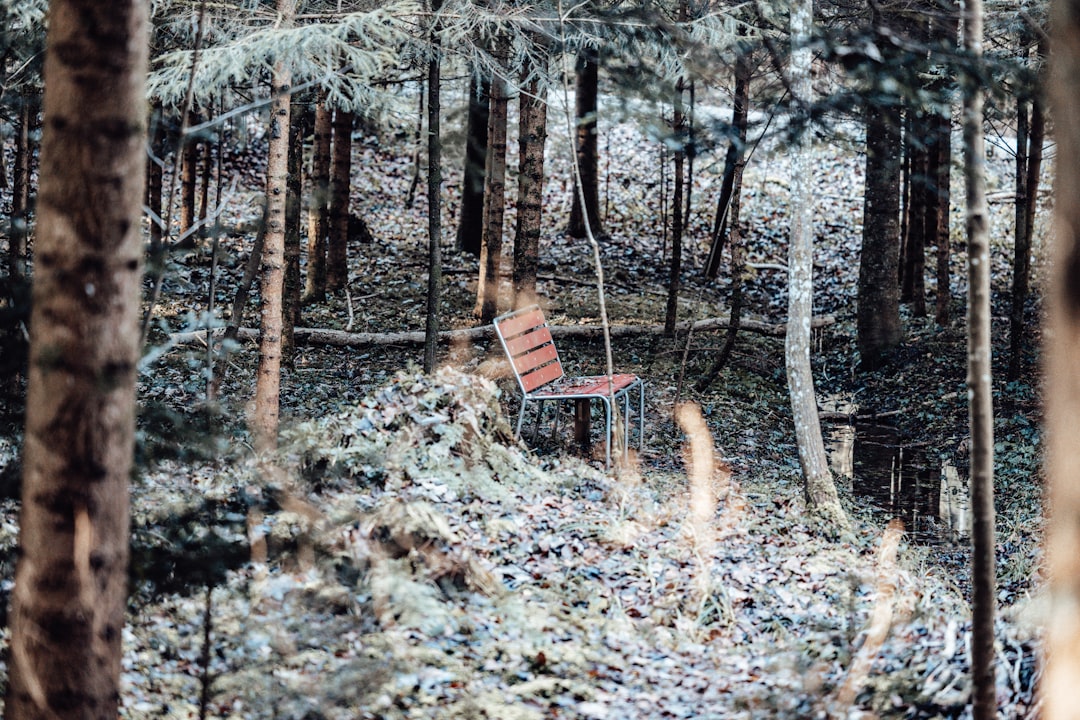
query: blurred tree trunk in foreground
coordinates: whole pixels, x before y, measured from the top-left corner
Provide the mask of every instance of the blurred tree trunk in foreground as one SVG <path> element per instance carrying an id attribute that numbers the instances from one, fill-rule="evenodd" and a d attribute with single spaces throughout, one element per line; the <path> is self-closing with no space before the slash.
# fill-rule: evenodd
<path id="1" fill-rule="evenodd" d="M 54 0 L 50 3 L 37 237 L 18 563 L 12 605 L 6 716 L 20 720 L 118 717 L 122 632 L 127 594 L 129 504 L 128 494 L 135 430 L 135 375 L 140 350 L 138 316 L 143 251 L 141 233 L 146 131 L 145 83 L 148 51 L 148 3 L 131 0 L 92 3 L 79 0 Z"/>
<path id="2" fill-rule="evenodd" d="M 1055 0 L 1051 24 L 1054 34 L 1051 54 L 1051 96 L 1058 149 L 1054 244 L 1054 274 L 1048 321 L 1045 394 L 1047 431 L 1048 513 L 1050 518 L 1046 543 L 1050 591 L 1050 610 L 1046 620 L 1045 663 L 1042 686 L 1043 717 L 1047 720 L 1080 718 L 1080 707 L 1076 700 L 1076 690 L 1080 683 L 1080 494 L 1080 449 L 1076 442 L 1076 429 L 1080 424 L 1080 374 L 1077 363 L 1080 356 L 1080 3 L 1075 0 Z"/>

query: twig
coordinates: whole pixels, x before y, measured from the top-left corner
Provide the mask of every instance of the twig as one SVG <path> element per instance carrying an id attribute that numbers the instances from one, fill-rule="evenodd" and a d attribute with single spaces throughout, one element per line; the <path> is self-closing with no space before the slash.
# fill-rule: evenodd
<path id="1" fill-rule="evenodd" d="M 347 303 L 348 320 L 345 328 L 345 332 L 350 332 L 354 324 L 354 313 L 351 295 L 347 286 L 345 288 L 345 292 Z"/>
<path id="2" fill-rule="evenodd" d="M 613 389 L 613 379 L 614 369 L 609 322 L 607 313 L 603 269 L 599 245 L 588 218 L 587 205 L 582 182 L 581 170 L 576 148 L 571 147 L 572 169 L 579 201 L 583 210 L 583 225 L 589 242 L 592 248 L 600 315 L 604 341 L 609 394 Z M 570 110 L 568 86 L 569 71 L 566 65 L 567 61 L 565 52 L 563 58 L 563 77 L 562 90 L 569 140 L 571 144 L 576 136 Z M 565 47 L 566 40 L 565 17 L 563 13 L 563 2 L 559 0 L 557 4 L 560 33 Z M 612 403 L 612 411 L 617 425 L 618 419 L 617 403 Z"/>
<path id="3" fill-rule="evenodd" d="M 200 665 L 201 675 L 200 680 L 201 688 L 198 719 L 206 720 L 208 712 L 210 699 L 211 676 L 210 672 L 211 656 L 212 614 L 212 601 L 213 585 L 207 582 L 205 594 L 205 606 L 203 618 L 203 645 L 200 657 Z"/>

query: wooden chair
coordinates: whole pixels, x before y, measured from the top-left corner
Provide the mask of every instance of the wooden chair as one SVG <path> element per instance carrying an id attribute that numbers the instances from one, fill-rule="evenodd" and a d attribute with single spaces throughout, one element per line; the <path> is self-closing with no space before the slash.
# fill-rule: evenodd
<path id="1" fill-rule="evenodd" d="M 527 406 L 531 402 L 539 402 L 538 423 L 545 401 L 557 401 L 601 400 L 605 414 L 606 466 L 610 469 L 612 444 L 614 429 L 614 403 L 621 401 L 624 421 L 624 453 L 629 449 L 629 417 L 631 391 L 637 390 L 637 414 L 638 448 L 642 447 L 644 424 L 644 382 L 634 374 L 622 374 L 576 377 L 566 376 L 542 310 L 536 304 L 495 318 L 493 322 L 496 333 L 505 352 L 522 394 L 521 405 L 514 433 L 519 437 Z"/>

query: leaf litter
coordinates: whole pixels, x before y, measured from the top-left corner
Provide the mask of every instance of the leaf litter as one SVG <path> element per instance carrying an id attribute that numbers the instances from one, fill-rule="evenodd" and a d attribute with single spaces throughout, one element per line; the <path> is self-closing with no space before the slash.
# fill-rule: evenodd
<path id="1" fill-rule="evenodd" d="M 718 502 L 708 543 L 694 527 L 682 433 L 666 413 L 656 413 L 641 464 L 610 476 L 546 438 L 532 452 L 513 439 L 500 403 L 507 384 L 446 368 L 429 377 L 403 367 L 409 353 L 378 347 L 347 353 L 304 347 L 282 384 L 287 430 L 272 467 L 243 453 L 246 433 L 226 423 L 221 450 L 153 457 L 132 490 L 135 586 L 124 640 L 123 717 L 200 717 L 259 718 L 544 718 L 970 717 L 967 671 L 970 628 L 963 588 L 937 563 L 941 553 L 902 542 L 883 585 L 880 516 L 854 504 L 852 532 L 839 537 L 805 517 L 798 495 L 797 463 L 784 415 L 778 347 L 744 335 L 723 391 L 701 397 L 706 422 L 727 432 L 711 482 Z M 625 322 L 655 322 L 662 305 L 666 251 L 659 236 L 657 152 L 627 123 L 606 129 L 620 151 L 610 174 L 605 256 L 615 314 Z M 354 257 L 350 293 L 304 309 L 306 325 L 344 329 L 355 309 L 365 331 L 412 328 L 421 307 L 423 196 L 410 207 L 370 200 L 366 184 L 358 182 L 353 196 L 377 238 Z M 818 307 L 851 316 L 862 178 L 852 158 L 827 156 L 814 169 L 833 191 L 821 197 L 817 286 Z M 782 152 L 748 168 L 744 205 L 748 258 L 761 266 L 784 263 L 785 196 Z M 1034 631 L 1021 602 L 999 619 L 999 701 L 1010 717 L 1034 713 Z M 199 412 L 206 380 L 197 355 L 174 351 L 141 377 L 142 397 Z M 569 192 L 566 179 L 553 172 L 548 181 L 541 274 L 590 277 L 588 256 L 558 232 Z M 650 410 L 672 405 L 674 345 L 648 340 L 616 348 L 650 382 Z M 411 169 L 392 139 L 375 133 L 358 143 L 365 171 L 383 182 L 382 198 L 402 197 Z M 175 259 L 175 279 L 159 311 L 163 330 L 194 326 L 191 299 L 206 264 L 197 253 Z M 704 286 L 691 273 L 706 249 L 703 211 L 689 237 L 684 313 L 723 315 L 726 279 Z M 443 316 L 451 327 L 469 326 L 472 260 L 450 250 Z M 555 277 L 540 282 L 557 322 L 595 322 L 592 295 Z M 783 273 L 764 267 L 748 278 L 749 311 L 767 318 L 783 314 Z M 240 347 L 223 390 L 222 417 L 243 417 L 238 398 L 249 397 L 255 357 Z M 4 500 L 0 538 L 5 594 L 10 592 L 17 504 Z M 234 284 L 243 267 L 244 243 L 225 238 L 222 288 Z M 899 375 L 899 388 L 882 386 L 874 392 L 914 403 L 917 378 Z M 483 369 L 483 346 L 453 350 L 462 369 Z M 868 659 L 874 616 L 887 612 L 890 629 Z M 252 541 L 266 542 L 267 562 L 249 562 Z M 703 199 L 714 179 L 702 172 L 693 193 Z M 699 371 L 709 355 L 695 348 L 687 372 Z M 229 209 L 237 224 L 252 219 L 250 206 Z M 825 384 L 851 389 L 825 369 Z M 1008 539 L 1027 553 L 1029 535 Z M 839 368 L 853 354 L 839 342 Z M 586 342 L 574 355 L 599 355 Z M 955 433 L 951 414 L 939 433 Z M 917 330 L 913 343 L 935 342 Z"/>

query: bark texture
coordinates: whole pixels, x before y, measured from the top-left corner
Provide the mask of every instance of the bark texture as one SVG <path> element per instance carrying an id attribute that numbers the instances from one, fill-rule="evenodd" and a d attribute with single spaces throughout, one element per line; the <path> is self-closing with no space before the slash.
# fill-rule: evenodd
<path id="1" fill-rule="evenodd" d="M 808 510 L 836 527 L 848 526 L 846 516 L 840 504 L 825 452 L 817 409 L 816 396 L 810 361 L 812 282 L 813 211 L 810 186 L 812 170 L 810 166 L 805 138 L 801 138 L 793 149 L 792 168 L 792 211 L 789 256 L 789 301 L 787 331 L 785 342 L 785 363 L 800 463 L 804 482 L 804 492 Z M 811 50 L 808 44 L 813 14 L 812 0 L 800 0 L 791 8 L 792 55 L 790 77 L 793 92 L 802 104 L 809 102 L 811 93 L 810 76 Z"/>
<path id="2" fill-rule="evenodd" d="M 685 138 L 685 117 L 683 103 L 683 79 L 679 78 L 676 85 L 676 98 L 673 111 L 673 132 L 677 146 L 673 156 L 674 182 L 671 211 L 672 225 L 672 237 L 667 299 L 665 310 L 665 336 L 670 337 L 674 335 L 674 330 L 677 320 L 678 302 L 682 265 L 683 227 L 683 210 L 685 181 L 684 168 L 686 152 L 683 145 Z"/>
<path id="3" fill-rule="evenodd" d="M 507 86 L 504 78 L 496 76 L 492 79 L 488 131 L 488 147 L 486 171 L 486 185 L 484 201 L 484 222 L 480 262 L 480 270 L 475 315 L 485 324 L 490 323 L 498 313 L 498 297 L 505 208 L 505 188 L 507 129 Z M 505 48 L 498 50 L 500 56 L 505 53 Z"/>
<path id="4" fill-rule="evenodd" d="M 9 270 L 13 293 L 17 283 L 21 283 L 26 277 L 28 225 L 29 219 L 29 192 L 32 149 L 30 138 L 30 130 L 36 110 L 30 95 L 22 92 L 15 134 L 16 138 L 16 153 L 13 171 L 11 223 L 9 237 Z"/>
<path id="5" fill-rule="evenodd" d="M 293 330 L 301 322 L 301 272 L 300 265 L 301 243 L 301 211 L 303 188 L 304 129 L 306 117 L 307 105 L 293 97 L 291 101 L 289 133 L 289 146 L 285 227 L 284 261 L 285 265 L 283 298 L 282 361 L 286 366 L 292 367 L 295 348 Z"/>
<path id="6" fill-rule="evenodd" d="M 435 365 L 439 325 L 439 304 L 442 280 L 441 236 L 442 231 L 441 218 L 442 153 L 440 116 L 441 112 L 441 64 L 438 20 L 434 19 L 430 31 L 430 41 L 434 52 L 428 63 L 427 87 L 428 91 L 428 131 L 427 142 L 428 164 L 427 189 L 428 213 L 428 239 L 429 247 L 425 337 L 423 365 L 425 372 L 433 372 Z M 431 0 L 430 7 L 433 13 L 439 13 L 443 0 Z"/>
<path id="7" fill-rule="evenodd" d="M 937 161 L 935 182 L 936 188 L 936 197 L 935 226 L 931 231 L 936 240 L 937 247 L 936 258 L 936 296 L 935 321 L 940 326 L 945 326 L 950 322 L 951 316 L 950 308 L 952 300 L 950 270 L 951 246 L 951 225 L 950 221 L 952 148 L 951 147 L 952 123 L 951 116 L 937 115 L 935 122 L 937 139 L 936 146 Z"/>
<path id="8" fill-rule="evenodd" d="M 735 134 L 732 138 L 725 157 L 725 165 L 712 233 L 710 249 L 705 264 L 705 276 L 714 279 L 718 273 L 728 232 L 734 232 L 739 221 L 737 209 L 741 192 L 741 180 L 745 162 L 749 99 L 748 94 L 751 66 L 748 51 L 742 51 L 736 58 L 732 114 L 732 129 Z"/>
<path id="9" fill-rule="evenodd" d="M 990 323 L 991 319 L 989 226 L 985 184 L 985 148 L 983 130 L 983 90 L 973 84 L 965 92 L 964 114 L 965 177 L 967 189 L 968 290 L 968 368 L 967 381 L 971 446 L 970 478 L 973 521 L 972 530 L 972 703 L 974 720 L 991 720 L 997 716 L 996 687 L 994 668 L 995 565 L 995 525 L 993 495 L 993 421 Z M 964 46 L 971 57 L 982 57 L 982 0 L 966 0 L 964 24 Z"/>
<path id="10" fill-rule="evenodd" d="M 350 212 L 352 133 L 355 115 L 339 108 L 335 113 L 332 125 L 333 135 L 331 174 L 330 183 L 330 198 L 328 254 L 326 274 L 327 289 L 336 291 L 345 288 L 348 276 L 348 247 Z"/>
<path id="11" fill-rule="evenodd" d="M 185 141 L 181 157 L 181 196 L 179 238 L 186 239 L 195 222 L 196 212 L 196 198 L 198 171 L 199 143 L 193 136 L 187 136 Z M 192 111 L 188 115 L 187 128 L 197 124 L 196 114 Z"/>
<path id="12" fill-rule="evenodd" d="M 859 270 L 857 309 L 857 342 L 861 367 L 874 370 L 900 342 L 902 331 L 899 312 L 899 290 L 895 281 L 898 271 L 900 236 L 899 219 L 900 153 L 901 130 L 892 114 L 868 102 L 866 109 L 866 151 L 863 230 Z"/>
<path id="13" fill-rule="evenodd" d="M 909 162 L 908 198 L 907 211 L 907 233 L 904 239 L 901 296 L 901 301 L 910 305 L 912 314 L 918 317 L 926 316 L 925 281 L 926 225 L 925 217 L 929 163 L 926 146 L 921 143 L 915 145 L 909 140 L 906 146 Z M 925 125 L 922 113 L 910 107 L 908 112 L 917 114 L 910 124 L 913 133 L 921 133 Z"/>
<path id="14" fill-rule="evenodd" d="M 547 105 L 542 86 L 537 76 L 527 81 L 519 97 L 519 165 L 520 169 L 517 206 L 518 210 L 513 259 L 512 279 L 515 308 L 521 308 L 537 300 L 536 285 L 539 260 L 539 242 L 541 230 L 545 148 L 547 136 Z M 523 78 L 528 79 L 534 69 L 528 64 L 522 71 Z"/>
<path id="15" fill-rule="evenodd" d="M 599 207 L 598 130 L 598 99 L 599 67 L 598 60 L 593 51 L 583 51 L 578 58 L 576 72 L 575 101 L 575 112 L 577 120 L 576 137 L 576 149 L 580 180 L 580 192 L 575 188 L 567 231 L 573 238 L 587 238 L 585 225 L 586 219 L 593 236 L 603 235 Z"/>
<path id="16" fill-rule="evenodd" d="M 479 77 L 473 76 L 469 89 L 465 161 L 463 177 L 461 206 L 457 231 L 457 249 L 476 256 L 480 255 L 482 242 L 484 207 L 484 190 L 486 182 L 486 160 L 488 152 L 488 128 L 491 82 L 488 76 Z"/>
<path id="17" fill-rule="evenodd" d="M 19 719 L 117 718 L 128 557 L 128 485 L 134 440 L 135 376 L 139 350 L 138 307 L 142 265 L 141 223 L 147 114 L 144 104 L 148 41 L 147 3 L 128 0 L 105 3 L 80 0 L 52 0 L 45 63 L 46 77 L 36 253 L 18 563 L 12 605 L 6 716 Z"/>
<path id="18" fill-rule="evenodd" d="M 265 453 L 276 449 L 279 423 L 280 389 L 282 353 L 285 229 L 289 159 L 291 69 L 280 61 L 274 66 L 271 89 L 274 99 L 271 107 L 267 175 L 266 230 L 262 255 L 262 268 L 260 282 L 261 306 L 261 331 L 258 368 L 253 411 L 250 423 L 256 452 Z M 283 26 L 290 26 L 295 15 L 295 0 L 278 0 L 277 7 Z"/>
<path id="19" fill-rule="evenodd" d="M 1023 354 L 1028 336 L 1025 314 L 1026 305 L 1030 291 L 1030 263 L 1033 240 L 1035 216 L 1038 204 L 1038 196 L 1045 138 L 1045 119 L 1044 102 L 1040 93 L 1032 100 L 1027 149 L 1023 170 L 1023 179 L 1020 178 L 1021 168 L 1018 160 L 1017 192 L 1016 237 L 1014 252 L 1014 270 L 1012 284 L 1012 304 L 1010 312 L 1010 353 L 1008 376 L 1010 380 L 1019 378 L 1023 368 Z M 1039 43 L 1039 55 L 1044 55 L 1046 50 L 1045 41 Z"/>
<path id="20" fill-rule="evenodd" d="M 325 97 L 320 97 L 315 110 L 313 134 L 312 166 L 310 178 L 311 194 L 308 213 L 307 270 L 305 281 L 304 300 L 310 302 L 320 302 L 326 297 L 327 241 L 329 222 L 329 205 L 332 126 L 332 113 L 326 106 Z"/>

